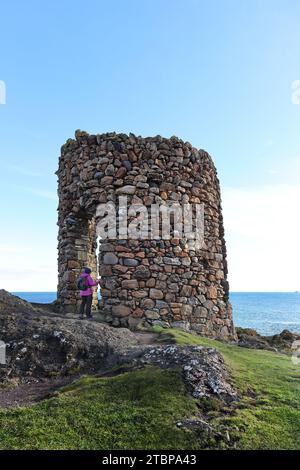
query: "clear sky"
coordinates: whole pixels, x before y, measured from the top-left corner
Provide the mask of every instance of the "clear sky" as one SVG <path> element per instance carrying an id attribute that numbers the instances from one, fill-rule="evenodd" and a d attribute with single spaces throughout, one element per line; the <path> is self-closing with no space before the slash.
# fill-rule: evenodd
<path id="1" fill-rule="evenodd" d="M 292 83 L 300 78 L 300 0 L 110 0 L 43 0 L 0 2 L 0 79 L 6 83 L 6 105 L 0 105 L 0 151 L 1 161 L 0 184 L 1 223 L 0 240 L 0 288 L 16 291 L 56 291 L 57 226 L 56 172 L 60 146 L 79 128 L 95 134 L 109 131 L 130 132 L 145 136 L 160 134 L 166 137 L 176 135 L 209 152 L 214 158 L 221 180 L 231 289 L 246 291 L 286 291 L 300 290 L 299 213 L 300 189 L 300 105 L 292 104 Z"/>

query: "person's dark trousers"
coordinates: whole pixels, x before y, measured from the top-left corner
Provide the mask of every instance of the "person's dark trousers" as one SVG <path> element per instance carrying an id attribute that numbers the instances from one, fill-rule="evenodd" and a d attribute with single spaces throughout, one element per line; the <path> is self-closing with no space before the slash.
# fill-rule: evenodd
<path id="1" fill-rule="evenodd" d="M 84 316 L 84 310 L 85 312 L 87 317 L 91 317 L 92 297 L 92 295 L 88 295 L 90 296 L 82 296 L 81 299 L 82 299 L 79 313 L 81 318 L 82 317 Z"/>

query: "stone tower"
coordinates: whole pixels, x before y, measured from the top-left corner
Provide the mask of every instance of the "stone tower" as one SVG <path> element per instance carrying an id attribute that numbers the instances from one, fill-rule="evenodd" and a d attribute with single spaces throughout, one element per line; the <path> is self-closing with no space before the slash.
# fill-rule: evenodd
<path id="1" fill-rule="evenodd" d="M 80 300 L 77 288 L 77 279 L 82 267 L 89 266 L 96 278 L 99 274 L 104 282 L 101 291 L 100 309 L 104 320 L 115 326 L 135 327 L 141 324 L 158 324 L 188 328 L 206 336 L 228 339 L 235 337 L 231 307 L 228 297 L 227 266 L 219 183 L 213 161 L 206 151 L 194 149 L 191 144 L 174 137 L 167 139 L 160 137 L 144 138 L 133 135 L 110 133 L 98 135 L 92 135 L 76 130 L 75 139 L 69 139 L 62 148 L 59 163 L 58 177 L 59 211 L 58 302 L 61 312 L 75 312 Z M 117 208 L 119 195 L 127 196 L 129 204 L 143 204 L 147 209 L 171 201 L 180 204 L 201 204 L 204 209 L 204 239 L 201 248 L 188 248 L 187 240 L 174 235 L 167 239 L 147 239 L 115 238 L 97 241 L 96 228 L 98 222 L 97 209 L 101 203 L 114 203 Z M 97 260 L 97 248 L 100 254 Z M 98 302 L 95 296 L 94 305 Z"/>

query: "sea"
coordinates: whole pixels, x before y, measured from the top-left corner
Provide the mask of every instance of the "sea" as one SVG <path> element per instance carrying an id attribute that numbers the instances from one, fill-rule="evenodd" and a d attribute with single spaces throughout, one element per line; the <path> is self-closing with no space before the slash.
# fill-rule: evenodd
<path id="1" fill-rule="evenodd" d="M 233 317 L 235 326 L 239 326 L 245 328 L 252 328 L 257 330 L 261 335 L 271 335 L 279 333 L 283 330 L 287 329 L 293 332 L 300 333 L 300 292 L 291 293 L 287 292 L 282 293 L 278 292 L 274 293 L 270 292 L 230 292 L 230 299 L 233 309 Z M 12 293 L 30 302 L 49 303 L 56 299 L 56 292 L 14 292 Z"/>

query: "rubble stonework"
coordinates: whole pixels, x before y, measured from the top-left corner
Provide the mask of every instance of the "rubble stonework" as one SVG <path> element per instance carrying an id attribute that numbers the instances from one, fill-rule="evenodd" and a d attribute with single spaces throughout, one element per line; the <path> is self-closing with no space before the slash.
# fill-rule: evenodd
<path id="1" fill-rule="evenodd" d="M 103 283 L 101 294 L 100 308 L 105 320 L 115 326 L 135 327 L 141 324 L 160 324 L 164 326 L 174 326 L 191 329 L 203 335 L 227 339 L 235 337 L 231 307 L 228 297 L 227 266 L 219 183 L 213 161 L 207 152 L 193 148 L 191 144 L 174 137 L 167 139 L 160 137 L 144 138 L 133 135 L 110 133 L 98 135 L 90 135 L 82 131 L 76 131 L 74 139 L 69 139 L 62 148 L 58 172 L 59 216 L 58 299 L 60 310 L 64 312 L 74 312 L 78 309 L 79 295 L 77 288 L 77 278 L 83 266 L 90 266 L 93 277 L 101 276 Z M 166 201 L 177 201 L 181 204 L 204 204 L 204 242 L 200 249 L 188 249 L 187 240 L 178 238 L 164 239 L 112 239 L 100 241 L 99 263 L 97 259 L 96 210 L 99 203 L 114 202 L 117 206 L 119 195 L 126 194 L 129 204 L 142 204 L 149 208 L 153 204 L 160 204 Z"/>

